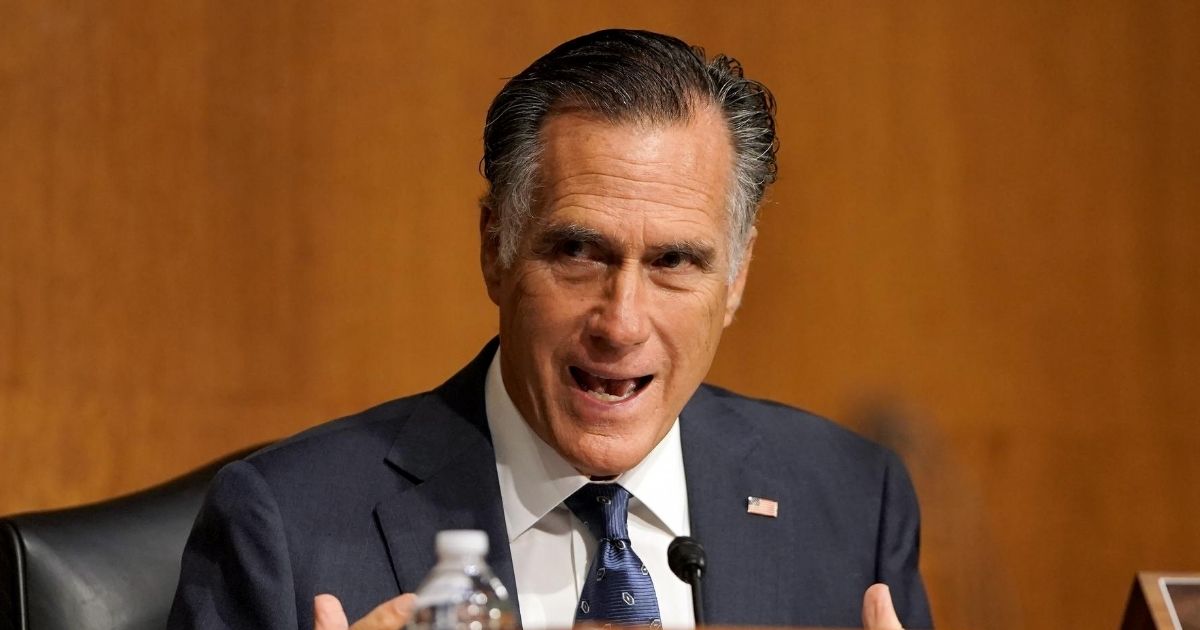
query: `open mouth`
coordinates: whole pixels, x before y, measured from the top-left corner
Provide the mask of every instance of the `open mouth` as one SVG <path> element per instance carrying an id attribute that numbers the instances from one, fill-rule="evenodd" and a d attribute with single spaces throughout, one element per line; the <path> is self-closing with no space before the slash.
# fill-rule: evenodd
<path id="1" fill-rule="evenodd" d="M 577 386 L 588 395 L 599 401 L 613 403 L 619 402 L 630 399 L 647 386 L 653 379 L 653 375 L 648 375 L 632 378 L 611 379 L 598 376 L 574 366 L 570 366 L 569 370 Z"/>

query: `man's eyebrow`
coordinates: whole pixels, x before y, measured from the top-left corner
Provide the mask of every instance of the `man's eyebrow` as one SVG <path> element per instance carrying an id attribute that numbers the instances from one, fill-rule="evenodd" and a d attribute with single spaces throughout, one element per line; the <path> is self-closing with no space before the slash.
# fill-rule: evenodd
<path id="1" fill-rule="evenodd" d="M 533 244 L 534 251 L 539 254 L 546 254 L 562 243 L 576 241 L 591 244 L 605 244 L 607 240 L 600 231 L 574 223 L 555 223 L 543 226 L 537 234 Z"/>
<path id="2" fill-rule="evenodd" d="M 574 240 L 592 243 L 597 243 L 606 240 L 598 230 L 573 223 L 557 223 L 548 225 L 542 230 L 538 240 L 546 242 L 558 242 Z"/>

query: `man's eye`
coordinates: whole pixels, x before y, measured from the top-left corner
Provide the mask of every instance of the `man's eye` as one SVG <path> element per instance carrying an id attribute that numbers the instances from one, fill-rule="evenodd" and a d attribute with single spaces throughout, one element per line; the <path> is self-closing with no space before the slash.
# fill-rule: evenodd
<path id="1" fill-rule="evenodd" d="M 676 269 L 684 266 L 690 262 L 690 258 L 686 253 L 675 251 L 671 251 L 663 254 L 656 260 L 656 266 L 669 269 Z"/>
<path id="2" fill-rule="evenodd" d="M 585 256 L 587 251 L 587 243 L 581 240 L 572 239 L 561 242 L 558 248 L 561 255 L 570 258 L 580 258 Z"/>

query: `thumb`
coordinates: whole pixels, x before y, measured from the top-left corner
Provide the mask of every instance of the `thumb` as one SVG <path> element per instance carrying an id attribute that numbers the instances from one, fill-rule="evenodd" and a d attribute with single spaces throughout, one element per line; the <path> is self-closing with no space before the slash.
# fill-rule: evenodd
<path id="1" fill-rule="evenodd" d="M 335 596 L 327 594 L 319 594 L 314 599 L 314 630 L 348 630 L 349 623 L 342 606 L 340 602 Z"/>
<path id="2" fill-rule="evenodd" d="M 381 604 L 353 625 L 350 630 L 398 630 L 404 627 L 415 608 L 416 598 L 414 594 L 409 593 L 398 596 Z"/>
<path id="3" fill-rule="evenodd" d="M 897 615 L 894 609 L 888 586 L 881 583 L 877 583 L 868 588 L 864 596 L 863 607 L 863 625 L 865 630 L 903 630 Z"/>

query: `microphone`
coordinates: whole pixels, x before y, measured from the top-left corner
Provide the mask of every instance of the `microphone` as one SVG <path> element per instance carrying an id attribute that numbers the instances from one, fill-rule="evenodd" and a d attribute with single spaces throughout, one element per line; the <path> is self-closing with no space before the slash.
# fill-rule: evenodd
<path id="1" fill-rule="evenodd" d="M 669 567 L 679 579 L 691 585 L 694 616 L 694 620 L 697 627 L 704 625 L 702 606 L 702 599 L 701 580 L 706 567 L 706 554 L 700 543 L 691 537 L 682 536 L 676 538 L 670 543 L 667 551 Z"/>

